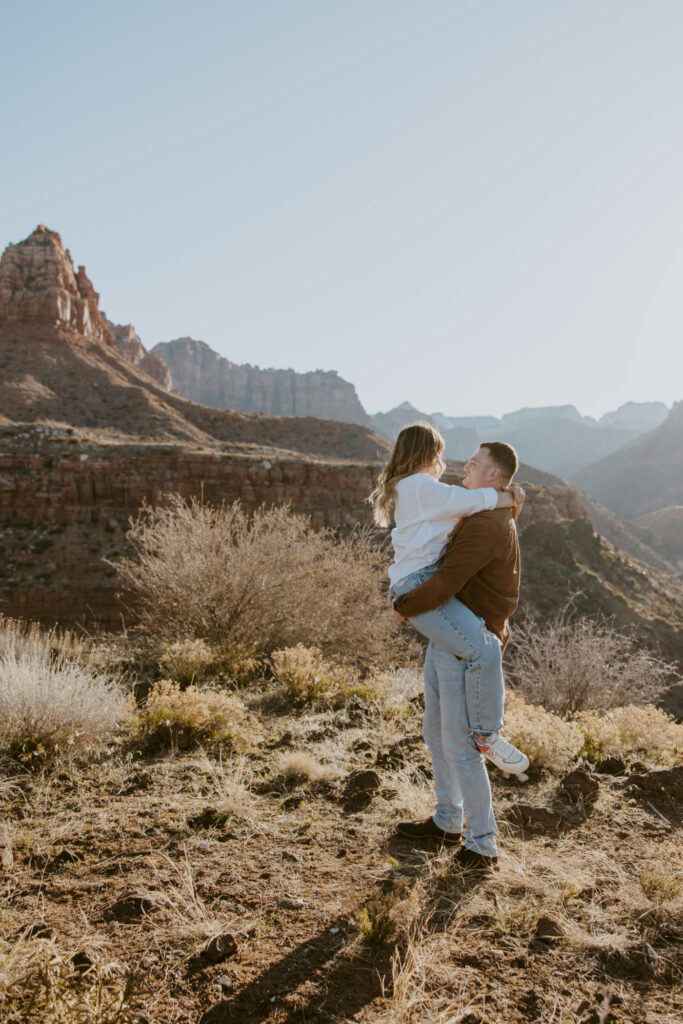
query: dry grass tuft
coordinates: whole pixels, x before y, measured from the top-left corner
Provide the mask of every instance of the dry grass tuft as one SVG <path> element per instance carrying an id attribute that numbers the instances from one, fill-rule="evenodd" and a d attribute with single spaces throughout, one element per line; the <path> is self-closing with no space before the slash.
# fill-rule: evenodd
<path id="1" fill-rule="evenodd" d="M 662 661 L 649 651 L 636 645 L 634 640 L 606 624 L 585 618 L 569 621 L 569 607 L 543 628 L 535 624 L 515 631 L 510 651 L 511 659 L 510 677 L 526 698 L 564 717 L 589 709 L 601 710 L 629 704 L 651 703 L 667 688 L 675 674 L 675 667 Z"/>
<path id="2" fill-rule="evenodd" d="M 115 737 L 128 717 L 129 712 L 122 687 L 116 678 L 73 661 L 57 648 L 54 633 L 43 633 L 36 627 L 5 619 L 0 624 L 0 752 L 26 760 L 62 759 L 94 751 Z"/>
<path id="3" fill-rule="evenodd" d="M 578 725 L 567 721 L 537 705 L 528 703 L 518 693 L 509 691 L 506 695 L 505 718 L 505 731 L 513 743 L 526 754 L 534 766 L 561 769 L 570 765 L 575 759 L 584 745 L 584 735 Z"/>
<path id="4" fill-rule="evenodd" d="M 281 756 L 277 766 L 280 774 L 289 781 L 318 781 L 322 779 L 332 777 L 335 773 L 331 766 L 323 764 L 307 753 L 294 751 Z"/>
<path id="5" fill-rule="evenodd" d="M 86 945 L 91 964 L 86 971 L 76 969 L 72 959 L 77 949 L 61 950 L 53 940 L 29 938 L 25 932 L 14 943 L 0 942 L 0 1008 L 11 1005 L 18 996 L 30 1010 L 30 1016 L 2 1018 L 9 1020 L 30 1020 L 32 1024 L 138 1024 L 141 1012 L 147 1004 L 146 986 L 141 975 L 127 965 L 110 960 L 96 942 Z"/>
<path id="6" fill-rule="evenodd" d="M 601 715 L 594 712 L 582 712 L 576 716 L 576 721 L 584 736 L 584 751 L 591 760 L 599 761 L 609 756 L 625 757 L 636 754 L 647 759 L 653 764 L 674 765 L 679 761 L 683 752 L 683 724 L 678 724 L 662 710 L 651 705 L 641 706 L 618 707 Z"/>
<path id="7" fill-rule="evenodd" d="M 373 678 L 362 682 L 358 669 L 351 665 L 339 665 L 325 658 L 319 649 L 298 644 L 293 647 L 274 651 L 271 656 L 275 676 L 284 687 L 288 698 L 296 707 L 323 702 L 337 707 L 355 696 L 374 701 L 380 694 Z"/>
<path id="8" fill-rule="evenodd" d="M 378 597 L 384 578 L 383 556 L 366 535 L 358 532 L 341 539 L 328 530 L 314 531 L 308 519 L 283 507 L 259 508 L 250 519 L 237 504 L 216 508 L 173 495 L 165 508 L 144 508 L 128 533 L 136 555 L 117 564 L 121 578 L 135 592 L 147 634 L 175 641 L 182 637 L 230 646 L 256 656 L 298 643 L 315 644 L 327 655 L 347 657 L 350 647 L 358 664 L 395 663 L 401 660 L 400 628 Z"/>
<path id="9" fill-rule="evenodd" d="M 236 749 L 249 747 L 255 738 L 254 730 L 243 704 L 235 695 L 220 689 L 199 689 L 193 685 L 181 690 L 178 684 L 170 680 L 161 680 L 152 687 L 145 703 L 136 715 L 135 723 L 138 730 L 150 746 L 168 746 L 176 750 L 202 744 L 223 744 Z"/>
<path id="10" fill-rule="evenodd" d="M 225 760 L 221 750 L 217 761 L 204 756 L 202 766 L 208 780 L 210 793 L 217 802 L 217 809 L 219 813 L 237 816 L 253 823 L 257 816 L 254 796 L 250 788 L 255 773 L 253 767 L 245 756 L 241 756 Z"/>
<path id="11" fill-rule="evenodd" d="M 186 960 L 199 953 L 206 941 L 226 932 L 234 933 L 239 930 L 239 922 L 232 916 L 207 904 L 198 891 L 195 879 L 195 867 L 186 848 L 179 864 L 163 853 L 158 853 L 158 863 L 154 867 L 154 886 L 145 892 L 144 896 L 151 905 L 155 920 L 162 924 L 176 940 L 181 939 L 185 951 L 182 958 Z M 193 944 L 189 949 L 187 939 Z"/>

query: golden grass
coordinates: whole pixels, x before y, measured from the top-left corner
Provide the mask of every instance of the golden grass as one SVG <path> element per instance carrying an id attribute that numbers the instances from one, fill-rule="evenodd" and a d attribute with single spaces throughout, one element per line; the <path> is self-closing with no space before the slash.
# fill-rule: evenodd
<path id="1" fill-rule="evenodd" d="M 178 683 L 168 680 L 161 680 L 152 687 L 144 704 L 135 714 L 135 725 L 145 742 L 153 746 L 168 746 L 172 749 L 182 749 L 203 744 L 223 744 L 236 748 L 246 748 L 252 743 L 255 735 L 242 702 L 233 694 L 221 689 L 198 688 L 192 685 L 181 691 Z"/>

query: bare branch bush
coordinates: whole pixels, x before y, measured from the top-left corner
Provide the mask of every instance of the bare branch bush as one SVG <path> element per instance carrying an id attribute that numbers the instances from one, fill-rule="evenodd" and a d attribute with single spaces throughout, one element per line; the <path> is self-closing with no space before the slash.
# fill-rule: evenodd
<path id="1" fill-rule="evenodd" d="M 263 654 L 300 643 L 313 644 L 325 654 L 366 665 L 402 662 L 406 644 L 379 594 L 385 571 L 384 559 L 365 532 L 339 538 L 329 530 L 315 531 L 306 517 L 291 512 L 287 507 L 260 508 L 249 518 L 238 503 L 214 507 L 173 494 L 164 508 L 143 508 L 128 533 L 135 555 L 116 564 L 121 579 L 136 593 L 143 630 L 167 643 L 183 638 L 199 638 L 228 652 L 241 651 L 248 655 Z"/>
<path id="2" fill-rule="evenodd" d="M 602 710 L 629 704 L 641 705 L 653 702 L 670 684 L 675 674 L 675 666 L 668 664 L 607 623 L 587 618 L 570 619 L 571 605 L 544 627 L 533 623 L 515 631 L 510 647 L 510 667 L 507 675 L 526 699 L 564 717 L 570 717 L 583 710 Z"/>

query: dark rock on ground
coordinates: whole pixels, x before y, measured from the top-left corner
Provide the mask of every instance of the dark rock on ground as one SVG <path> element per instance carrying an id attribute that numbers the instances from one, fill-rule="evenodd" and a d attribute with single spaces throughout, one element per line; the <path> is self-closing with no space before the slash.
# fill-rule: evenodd
<path id="1" fill-rule="evenodd" d="M 380 789 L 381 781 L 378 774 L 371 769 L 353 771 L 348 777 L 343 794 L 344 805 L 346 810 L 357 810 L 367 806 Z"/>
<path id="2" fill-rule="evenodd" d="M 556 832 L 560 830 L 563 819 L 562 815 L 547 808 L 523 803 L 518 803 L 509 808 L 505 816 L 506 820 L 515 825 L 524 832 L 535 834 Z"/>
<path id="3" fill-rule="evenodd" d="M 643 791 L 657 795 L 662 793 L 674 800 L 683 801 L 683 765 L 667 769 L 657 770 L 641 774 L 634 774 L 629 776 L 628 783 Z"/>
<path id="4" fill-rule="evenodd" d="M 562 926 L 553 918 L 546 916 L 541 916 L 537 922 L 535 932 L 536 937 L 545 941 L 553 941 L 562 937 L 564 933 Z"/>
<path id="5" fill-rule="evenodd" d="M 135 894 L 128 894 L 123 896 L 105 909 L 103 916 L 106 921 L 117 921 L 125 923 L 139 920 L 143 915 L 151 912 L 152 908 L 152 904 L 150 900 L 143 896 Z"/>
<path id="6" fill-rule="evenodd" d="M 593 775 L 583 769 L 576 769 L 564 777 L 560 784 L 560 792 L 568 796 L 573 802 L 592 803 L 596 800 L 599 792 L 599 780 Z"/>
<path id="7" fill-rule="evenodd" d="M 626 764 L 623 759 L 615 756 L 606 757 L 596 765 L 595 771 L 600 774 L 611 775 L 621 775 L 625 773 L 626 769 Z"/>
<path id="8" fill-rule="evenodd" d="M 203 952 L 204 958 L 214 964 L 222 962 L 237 954 L 237 943 L 234 937 L 231 933 L 224 933 L 213 938 L 207 945 Z"/>

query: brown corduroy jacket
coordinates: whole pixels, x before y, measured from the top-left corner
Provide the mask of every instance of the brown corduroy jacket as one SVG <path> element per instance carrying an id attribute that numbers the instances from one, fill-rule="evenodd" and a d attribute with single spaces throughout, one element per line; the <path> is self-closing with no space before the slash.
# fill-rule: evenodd
<path id="1" fill-rule="evenodd" d="M 396 599 L 393 606 L 403 616 L 411 618 L 438 607 L 455 596 L 486 622 L 487 628 L 498 636 L 504 648 L 509 636 L 508 620 L 517 607 L 520 582 L 520 557 L 517 531 L 510 508 L 480 512 L 462 519 L 455 531 L 441 566 L 435 575 L 411 592 Z"/>

